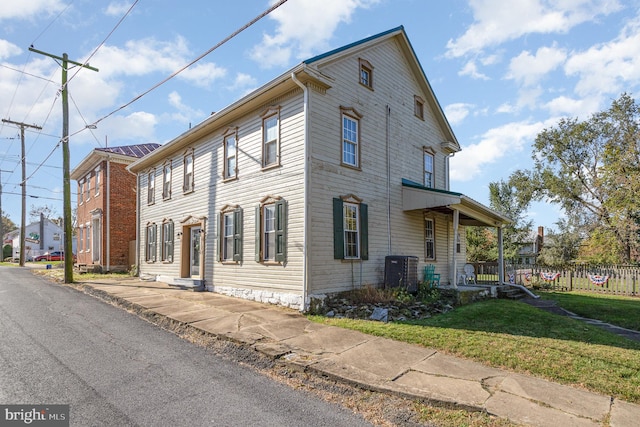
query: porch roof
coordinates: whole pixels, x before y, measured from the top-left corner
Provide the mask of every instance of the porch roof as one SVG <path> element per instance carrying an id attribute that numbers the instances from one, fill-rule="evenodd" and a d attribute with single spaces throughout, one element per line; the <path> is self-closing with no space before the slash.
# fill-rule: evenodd
<path id="1" fill-rule="evenodd" d="M 454 192 L 426 187 L 417 183 L 403 178 L 402 181 L 402 196 L 403 210 L 406 211 L 426 209 L 432 211 L 450 214 L 455 210 L 459 211 L 459 220 L 461 225 L 476 226 L 484 226 L 499 227 L 512 221 L 508 218 L 461 193 Z"/>

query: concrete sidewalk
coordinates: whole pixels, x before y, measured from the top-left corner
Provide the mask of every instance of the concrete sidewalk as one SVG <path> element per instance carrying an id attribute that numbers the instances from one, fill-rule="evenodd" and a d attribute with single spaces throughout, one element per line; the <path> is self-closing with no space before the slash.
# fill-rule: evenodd
<path id="1" fill-rule="evenodd" d="M 268 356 L 310 371 L 359 385 L 372 390 L 387 392 L 479 410 L 520 423 L 533 426 L 609 426 L 613 427 L 636 426 L 640 417 L 640 406 L 593 393 L 535 378 L 488 367 L 475 362 L 446 355 L 432 349 L 368 335 L 358 332 L 311 322 L 297 311 L 224 296 L 209 292 L 193 292 L 177 289 L 160 282 L 148 282 L 132 279 L 115 282 L 111 281 L 80 282 L 97 291 L 213 335 L 251 347 Z"/>

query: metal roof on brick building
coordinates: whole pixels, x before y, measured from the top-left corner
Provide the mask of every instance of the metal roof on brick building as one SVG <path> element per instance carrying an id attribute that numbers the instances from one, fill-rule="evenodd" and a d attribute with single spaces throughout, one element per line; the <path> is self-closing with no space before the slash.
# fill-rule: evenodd
<path id="1" fill-rule="evenodd" d="M 149 143 L 147 144 L 142 144 L 122 146 L 117 147 L 97 148 L 94 150 L 99 151 L 106 152 L 128 156 L 137 158 L 141 158 L 150 153 L 162 145 L 155 143 Z"/>

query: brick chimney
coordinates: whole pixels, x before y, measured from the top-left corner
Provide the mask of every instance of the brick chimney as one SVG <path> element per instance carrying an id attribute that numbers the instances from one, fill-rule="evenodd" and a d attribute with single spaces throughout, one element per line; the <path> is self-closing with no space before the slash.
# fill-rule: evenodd
<path id="1" fill-rule="evenodd" d="M 540 252 L 543 247 L 544 241 L 544 227 L 542 226 L 538 226 L 538 230 L 536 238 L 536 255 Z"/>

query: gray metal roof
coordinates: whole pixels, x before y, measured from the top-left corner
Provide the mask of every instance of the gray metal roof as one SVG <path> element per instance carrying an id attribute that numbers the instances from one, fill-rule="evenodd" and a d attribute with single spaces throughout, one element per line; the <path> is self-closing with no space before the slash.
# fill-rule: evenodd
<path id="1" fill-rule="evenodd" d="M 106 152 L 128 156 L 130 157 L 141 158 L 150 153 L 162 145 L 155 143 L 148 143 L 146 144 L 142 144 L 122 146 L 117 147 L 97 148 L 94 150 L 99 151 Z"/>

